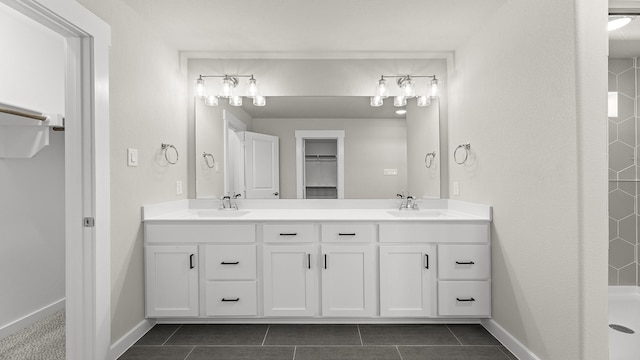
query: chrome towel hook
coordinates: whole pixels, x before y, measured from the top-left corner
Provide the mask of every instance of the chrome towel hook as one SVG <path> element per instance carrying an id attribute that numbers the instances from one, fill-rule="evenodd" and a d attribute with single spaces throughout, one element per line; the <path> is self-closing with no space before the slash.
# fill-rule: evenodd
<path id="1" fill-rule="evenodd" d="M 461 165 L 465 163 L 468 159 L 470 151 L 470 147 L 471 147 L 470 143 L 468 143 L 464 144 L 458 145 L 454 152 L 454 160 L 457 164 Z M 460 161 L 459 161 L 457 153 L 461 149 L 465 150 L 464 151 L 464 158 Z"/>
<path id="2" fill-rule="evenodd" d="M 206 164 L 208 168 L 213 168 L 215 164 L 215 161 L 214 156 L 210 153 L 203 152 L 202 156 L 204 157 Z"/>
<path id="3" fill-rule="evenodd" d="M 428 153 L 426 154 L 425 159 L 425 165 L 427 168 L 431 168 L 431 166 L 432 166 L 436 156 L 436 152 L 434 151 L 430 153 Z"/>
<path id="4" fill-rule="evenodd" d="M 163 151 L 164 155 L 165 158 L 168 163 L 173 165 L 177 163 L 179 158 L 179 154 L 178 151 L 175 146 L 170 144 L 162 143 L 161 146 L 161 150 Z M 167 153 L 169 149 L 173 149 L 175 153 L 175 160 L 171 162 L 170 158 Z"/>

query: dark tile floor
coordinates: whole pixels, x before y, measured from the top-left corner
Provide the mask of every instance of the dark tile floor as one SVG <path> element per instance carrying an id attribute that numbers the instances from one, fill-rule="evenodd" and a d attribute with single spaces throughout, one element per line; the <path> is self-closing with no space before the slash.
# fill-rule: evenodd
<path id="1" fill-rule="evenodd" d="M 268 325 L 165 325 L 157 325 L 118 359 L 125 360 L 297 360 L 518 360 L 480 325 Z"/>

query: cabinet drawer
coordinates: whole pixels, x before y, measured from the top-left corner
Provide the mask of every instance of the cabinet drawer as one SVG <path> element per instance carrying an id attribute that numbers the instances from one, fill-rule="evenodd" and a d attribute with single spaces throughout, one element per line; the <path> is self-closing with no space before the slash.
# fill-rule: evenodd
<path id="1" fill-rule="evenodd" d="M 313 242 L 315 237 L 314 224 L 265 224 L 263 227 L 264 242 Z"/>
<path id="2" fill-rule="evenodd" d="M 245 243 L 256 241 L 255 231 L 255 224 L 218 224 L 190 222 L 192 223 L 164 224 L 145 224 L 145 240 L 149 243 L 165 243 L 188 242 L 192 243 L 199 242 L 222 242 Z"/>
<path id="3" fill-rule="evenodd" d="M 404 223 L 384 223 L 380 224 L 380 242 L 433 242 L 456 243 L 476 243 L 478 242 L 489 243 L 489 222 L 465 223 L 456 222 L 448 223 Z"/>
<path id="4" fill-rule="evenodd" d="M 205 248 L 205 266 L 206 280 L 233 280 L 256 279 L 256 245 L 207 245 Z"/>
<path id="5" fill-rule="evenodd" d="M 472 316 L 489 317 L 491 310 L 491 290 L 489 281 L 438 281 L 438 314 L 441 316 Z"/>
<path id="6" fill-rule="evenodd" d="M 438 245 L 438 277 L 441 279 L 449 279 L 453 280 L 460 279 L 467 279 L 471 280 L 480 279 L 490 279 L 490 249 L 488 245 Z"/>
<path id="7" fill-rule="evenodd" d="M 321 234 L 322 242 L 376 242 L 376 224 L 360 224 L 346 223 L 344 224 L 325 224 L 321 225 Z"/>
<path id="8" fill-rule="evenodd" d="M 239 281 L 237 282 L 210 282 L 206 283 L 206 290 L 205 295 L 206 307 L 205 314 L 208 316 L 233 315 L 257 315 L 257 302 L 256 281 Z"/>

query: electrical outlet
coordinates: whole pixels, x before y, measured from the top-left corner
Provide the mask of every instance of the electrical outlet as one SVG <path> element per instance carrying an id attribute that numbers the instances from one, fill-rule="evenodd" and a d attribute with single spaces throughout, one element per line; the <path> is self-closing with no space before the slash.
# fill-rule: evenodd
<path id="1" fill-rule="evenodd" d="M 460 193 L 459 182 L 455 181 L 453 183 L 453 194 L 457 196 L 461 194 Z"/>
<path id="2" fill-rule="evenodd" d="M 182 195 L 183 191 L 182 185 L 182 181 L 177 181 L 176 184 L 176 195 Z"/>
<path id="3" fill-rule="evenodd" d="M 127 165 L 131 167 L 137 167 L 138 165 L 138 150 L 136 149 L 131 148 L 127 148 Z"/>
<path id="4" fill-rule="evenodd" d="M 397 176 L 397 169 L 384 169 L 383 171 L 383 175 L 386 176 Z"/>

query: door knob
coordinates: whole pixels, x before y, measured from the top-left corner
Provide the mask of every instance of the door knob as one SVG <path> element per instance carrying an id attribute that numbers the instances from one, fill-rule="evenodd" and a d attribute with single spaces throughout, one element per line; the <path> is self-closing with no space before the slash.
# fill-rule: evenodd
<path id="1" fill-rule="evenodd" d="M 273 194 L 274 196 L 278 196 L 279 194 L 279 192 L 274 192 Z"/>

